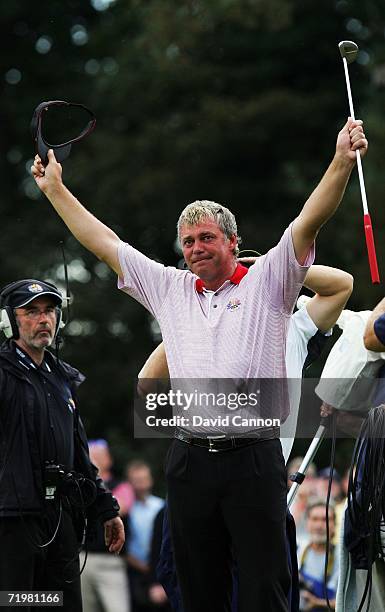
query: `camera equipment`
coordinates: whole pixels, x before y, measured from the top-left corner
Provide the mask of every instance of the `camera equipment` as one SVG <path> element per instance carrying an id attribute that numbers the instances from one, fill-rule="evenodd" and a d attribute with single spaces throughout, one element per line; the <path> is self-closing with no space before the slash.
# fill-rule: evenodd
<path id="1" fill-rule="evenodd" d="M 47 501 L 55 499 L 57 491 L 61 481 L 64 477 L 65 473 L 62 467 L 51 462 L 46 461 L 44 469 L 44 485 L 45 495 L 44 497 Z"/>
<path id="2" fill-rule="evenodd" d="M 362 610 L 367 599 L 366 611 L 370 608 L 372 585 L 372 570 L 373 564 L 377 558 L 385 559 L 385 547 L 382 538 L 384 531 L 385 501 L 385 409 L 384 404 L 371 409 L 363 424 L 354 449 L 349 478 L 347 511 L 345 515 L 345 527 L 344 538 L 345 546 L 349 552 L 353 569 L 367 569 L 367 577 L 358 612 Z"/>
<path id="3" fill-rule="evenodd" d="M 67 497 L 71 505 L 82 508 L 85 508 L 92 504 L 96 497 L 97 492 L 95 483 L 81 474 L 73 471 L 66 471 L 63 466 L 47 460 L 44 467 L 44 497 L 46 501 L 54 500 L 59 496 Z"/>

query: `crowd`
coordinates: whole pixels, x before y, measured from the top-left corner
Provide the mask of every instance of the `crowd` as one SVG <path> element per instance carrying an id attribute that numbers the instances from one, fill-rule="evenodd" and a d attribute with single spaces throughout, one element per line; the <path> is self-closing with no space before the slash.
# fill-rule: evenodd
<path id="1" fill-rule="evenodd" d="M 110 556 L 104 543 L 103 532 L 91 532 L 81 559 L 86 561 L 81 577 L 84 612 L 149 612 L 153 610 L 171 610 L 166 593 L 158 580 L 156 570 L 159 560 L 162 537 L 165 500 L 151 493 L 154 485 L 150 466 L 143 460 L 132 461 L 126 466 L 124 478 L 118 479 L 113 470 L 113 458 L 107 441 L 103 439 L 89 440 L 90 457 L 105 483 L 109 487 L 120 506 L 120 515 L 124 523 L 126 535 L 125 547 L 119 556 Z M 305 480 L 299 488 L 291 508 L 297 531 L 297 551 L 300 580 L 300 611 L 326 609 L 324 586 L 325 555 L 327 547 L 326 528 L 326 501 L 330 472 L 329 466 L 318 470 L 314 463 L 309 466 Z M 348 468 L 341 476 L 334 468 L 329 508 L 329 557 L 327 569 L 327 592 L 330 604 L 334 610 L 338 581 L 338 547 L 342 514 L 346 503 L 349 472 Z M 287 463 L 288 491 L 292 483 L 289 476 L 299 470 L 303 457 L 295 457 Z"/>
<path id="2" fill-rule="evenodd" d="M 89 440 L 89 449 L 91 461 L 98 467 L 100 476 L 118 501 L 126 535 L 125 546 L 119 556 L 109 556 L 102 529 L 97 527 L 90 533 L 81 559 L 85 564 L 81 577 L 84 612 L 149 612 L 153 610 L 169 610 L 166 593 L 156 578 L 156 567 L 159 557 L 162 535 L 164 500 L 152 493 L 154 484 L 150 465 L 140 459 L 128 462 L 123 479 L 116 478 L 113 468 L 114 461 L 108 442 L 104 439 Z"/>
<path id="3" fill-rule="evenodd" d="M 326 527 L 327 521 L 326 504 L 330 473 L 330 467 L 323 468 L 318 471 L 314 463 L 309 466 L 305 480 L 298 489 L 290 510 L 295 520 L 297 537 L 297 552 L 300 581 L 300 611 L 326 609 L 326 601 L 324 588 L 325 568 L 325 558 L 328 543 L 327 586 L 327 593 L 330 605 L 334 610 L 338 583 L 339 566 L 338 561 L 338 547 L 341 534 L 341 520 L 346 504 L 348 489 L 349 469 L 341 476 L 334 468 L 328 512 L 329 530 L 329 542 L 327 542 L 327 532 Z M 302 457 L 296 457 L 288 462 L 288 488 L 293 485 L 289 477 L 298 470 L 302 462 Z"/>

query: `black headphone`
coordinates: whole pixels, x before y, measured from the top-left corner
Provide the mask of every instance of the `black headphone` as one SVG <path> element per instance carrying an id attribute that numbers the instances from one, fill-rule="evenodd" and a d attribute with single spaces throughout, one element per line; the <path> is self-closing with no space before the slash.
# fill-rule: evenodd
<path id="1" fill-rule="evenodd" d="M 36 279 L 25 279 L 10 283 L 3 288 L 0 293 L 0 328 L 8 339 L 13 339 L 15 340 L 19 338 L 19 330 L 13 308 L 8 304 L 10 295 L 16 290 L 26 284 L 32 284 L 41 282 Z M 59 316 L 57 316 L 54 338 L 56 338 L 60 329 L 64 328 L 65 325 L 62 319 L 62 309 L 59 305 Z M 53 290 L 59 296 L 59 292 L 56 286 L 44 280 L 44 284 Z"/>

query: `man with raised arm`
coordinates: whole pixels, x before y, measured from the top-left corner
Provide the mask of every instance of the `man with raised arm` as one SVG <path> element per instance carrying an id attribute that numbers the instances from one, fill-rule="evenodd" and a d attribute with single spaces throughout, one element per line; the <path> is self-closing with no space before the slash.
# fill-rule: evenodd
<path id="1" fill-rule="evenodd" d="M 281 441 L 283 454 L 286 464 L 293 445 L 298 416 L 301 392 L 301 381 L 303 369 L 309 365 L 317 357 L 310 354 L 313 350 L 309 342 L 317 335 L 320 340 L 318 344 L 322 345 L 316 351 L 318 355 L 331 332 L 350 296 L 353 288 L 353 277 L 345 271 L 321 265 L 311 265 L 304 279 L 304 286 L 314 292 L 313 298 L 303 295 L 298 301 L 298 310 L 291 315 L 286 343 L 286 368 L 289 384 L 290 414 L 281 429 Z M 162 341 L 150 355 L 138 375 L 138 390 L 140 395 L 144 397 L 154 390 L 154 381 L 164 381 L 170 378 L 165 349 Z M 257 261 L 257 257 L 237 259 L 242 263 L 253 263 Z"/>
<path id="2" fill-rule="evenodd" d="M 317 358 L 351 294 L 353 286 L 353 277 L 346 272 L 325 266 L 313 265 L 308 269 L 303 285 L 315 293 L 313 297 L 302 295 L 297 302 L 298 310 L 291 315 L 286 343 L 286 365 L 289 387 L 290 414 L 281 429 L 281 442 L 284 459 L 287 464 L 294 440 L 301 396 L 301 383 L 303 369 Z M 163 538 L 158 567 L 158 577 L 175 609 L 182 610 L 179 587 L 176 577 L 174 557 L 171 541 L 167 507 L 166 506 L 163 525 Z M 138 390 L 140 395 L 144 397 L 158 387 L 158 383 L 169 380 L 169 374 L 163 341 L 153 351 L 142 368 L 138 376 Z M 233 567 L 234 584 L 232 606 L 233 612 L 238 611 L 237 592 L 238 581 L 236 567 Z M 251 264 L 257 261 L 256 257 L 240 257 L 238 262 Z M 287 532 L 288 542 L 292 541 L 290 527 L 292 519 L 288 515 L 287 522 Z M 293 580 L 296 572 L 292 557 L 290 557 Z M 296 550 L 295 536 L 293 540 L 293 549 Z M 288 550 L 292 551 L 292 547 L 288 544 Z"/>
<path id="3" fill-rule="evenodd" d="M 119 275 L 119 287 L 146 307 L 157 319 L 161 327 L 171 379 L 202 379 L 216 381 L 220 390 L 221 380 L 276 379 L 283 381 L 286 377 L 285 350 L 288 322 L 305 275 L 314 258 L 314 241 L 320 228 L 333 214 L 341 201 L 356 158 L 356 149 L 365 155 L 367 144 L 361 122 L 349 120 L 339 134 L 334 157 L 324 176 L 294 221 L 285 231 L 279 243 L 249 269 L 237 264 L 237 227 L 233 214 L 221 204 L 200 200 L 186 207 L 179 218 L 178 235 L 189 271 L 178 270 L 151 260 L 127 244 L 83 207 L 62 183 L 60 167 L 51 151 L 46 169 L 36 158 L 32 171 L 37 183 L 78 240 L 113 269 Z M 239 580 L 239 607 L 242 612 L 288 612 L 287 594 L 290 584 L 285 538 L 286 498 L 286 474 L 277 427 L 246 429 L 240 434 L 230 428 L 225 431 L 219 426 L 189 427 L 187 431 L 179 431 L 171 446 L 166 469 L 171 526 L 177 570 L 185 612 L 222 612 L 231 609 L 231 550 L 236 558 Z M 283 423 L 288 414 L 287 390 L 284 384 L 269 385 L 269 411 L 263 401 L 259 409 L 267 416 L 272 405 Z M 217 414 L 206 405 L 206 414 Z"/>

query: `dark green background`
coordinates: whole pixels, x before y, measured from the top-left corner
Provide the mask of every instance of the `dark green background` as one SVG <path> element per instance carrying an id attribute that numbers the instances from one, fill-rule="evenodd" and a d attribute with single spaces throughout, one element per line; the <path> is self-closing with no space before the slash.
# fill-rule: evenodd
<path id="1" fill-rule="evenodd" d="M 117 290 L 114 275 L 75 241 L 42 195 L 36 189 L 28 171 L 34 153 L 28 128 L 34 107 L 43 100 L 62 99 L 87 104 L 97 116 L 97 129 L 89 139 L 74 147 L 72 157 L 64 163 L 64 182 L 94 214 L 148 255 L 173 266 L 181 259 L 175 248 L 175 221 L 183 206 L 196 199 L 213 199 L 230 207 L 236 214 L 244 246 L 263 252 L 276 243 L 288 223 L 295 217 L 333 156 L 336 134 L 349 114 L 342 65 L 337 46 L 341 39 L 354 39 L 362 51 L 350 70 L 357 117 L 364 118 L 371 149 L 364 163 L 369 204 L 374 225 L 380 271 L 384 275 L 383 206 L 384 177 L 385 3 L 381 0 L 310 0 L 115 0 L 44 0 L 38 3 L 16 0 L 1 5 L 1 197 L 0 284 L 19 278 L 35 276 L 49 278 L 63 286 L 60 241 L 65 242 L 73 297 L 72 324 L 68 326 L 62 356 L 85 372 L 88 380 L 81 392 L 81 409 L 90 437 L 104 436 L 111 441 L 120 469 L 128 458 L 140 454 L 149 458 L 160 472 L 164 446 L 134 440 L 131 431 L 133 385 L 140 367 L 157 342 L 148 312 Z M 371 287 L 364 241 L 358 181 L 355 173 L 341 208 L 317 239 L 317 262 L 344 268 L 355 276 L 355 289 L 349 305 L 351 309 L 371 309 L 383 295 L 382 286 Z M 339 451 L 339 462 L 345 463 L 350 447 L 346 442 Z M 328 463 L 326 444 L 319 463 Z"/>

